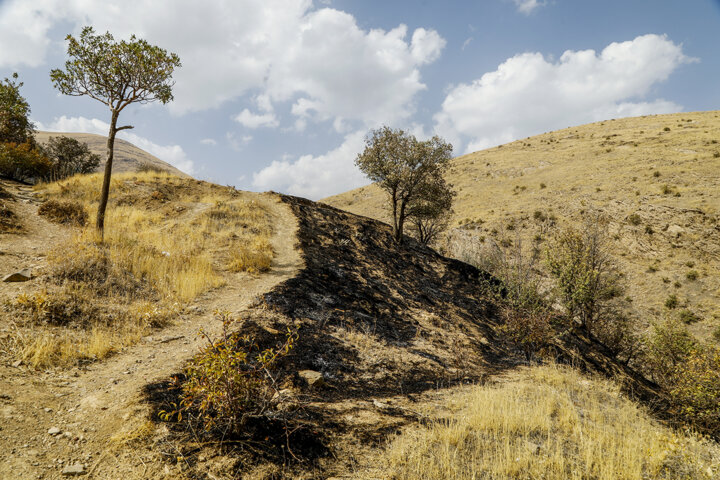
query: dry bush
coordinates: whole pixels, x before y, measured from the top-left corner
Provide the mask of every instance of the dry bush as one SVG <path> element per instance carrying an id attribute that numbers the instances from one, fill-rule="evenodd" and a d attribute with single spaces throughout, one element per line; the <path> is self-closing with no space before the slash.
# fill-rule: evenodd
<path id="1" fill-rule="evenodd" d="M 0 233 L 16 233 L 22 231 L 22 225 L 19 219 L 12 209 L 4 202 L 0 201 Z"/>
<path id="2" fill-rule="evenodd" d="M 80 203 L 71 201 L 58 201 L 51 199 L 44 202 L 38 209 L 38 214 L 46 217 L 51 221 L 56 223 L 72 225 L 83 227 L 88 223 L 88 215 L 86 210 Z"/>
<path id="3" fill-rule="evenodd" d="M 526 370 L 498 384 L 475 388 L 464 394 L 453 396 L 446 416 L 426 425 L 409 429 L 392 441 L 385 456 L 388 478 L 415 480 L 505 479 L 528 480 L 541 478 L 547 480 L 586 479 L 600 480 L 689 479 L 712 479 L 720 475 L 720 446 L 692 435 L 675 432 L 650 419 L 647 413 L 621 395 L 619 387 L 605 380 L 585 378 L 575 371 L 564 367 L 544 366 Z"/>

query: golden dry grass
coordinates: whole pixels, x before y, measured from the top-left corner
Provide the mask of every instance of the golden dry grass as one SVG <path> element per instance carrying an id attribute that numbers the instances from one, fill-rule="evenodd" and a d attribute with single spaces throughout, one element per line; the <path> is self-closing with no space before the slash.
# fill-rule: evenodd
<path id="1" fill-rule="evenodd" d="M 459 157 L 453 160 L 447 179 L 458 193 L 454 206 L 452 228 L 470 232 L 489 241 L 518 235 L 529 245 L 529 239 L 547 234 L 547 224 L 542 218 L 555 218 L 558 224 L 580 225 L 591 211 L 602 212 L 610 218 L 608 233 L 621 268 L 627 273 L 629 292 L 640 318 L 647 319 L 666 314 L 663 304 L 668 295 L 675 293 L 687 307 L 704 319 L 689 326 L 698 337 L 707 339 L 720 323 L 720 245 L 716 240 L 720 221 L 720 111 L 710 111 L 639 117 L 600 122 L 547 133 Z M 373 184 L 328 198 L 324 202 L 351 212 L 387 221 L 386 194 Z M 699 274 L 695 282 L 687 279 L 688 263 L 694 263 Z"/>
<path id="2" fill-rule="evenodd" d="M 70 240 L 51 249 L 48 254 L 49 278 L 56 285 L 51 290 L 16 300 L 9 305 L 23 313 L 16 330 L 15 353 L 27 363 L 39 368 L 54 365 L 70 365 L 79 360 L 101 359 L 123 347 L 135 343 L 154 328 L 164 325 L 188 303 L 203 293 L 223 285 L 236 272 L 258 273 L 268 270 L 274 254 L 270 242 L 272 227 L 270 214 L 263 206 L 232 189 L 152 171 L 140 173 L 121 173 L 113 176 L 104 239 L 100 240 L 94 228 L 101 178 L 100 174 L 84 175 L 37 187 L 46 199 L 75 202 L 90 213 L 89 226 L 77 230 Z"/>
<path id="3" fill-rule="evenodd" d="M 447 404 L 441 406 L 440 415 L 427 426 L 408 429 L 391 442 L 382 460 L 387 478 L 415 480 L 506 479 L 584 480 L 713 479 L 720 475 L 720 445 L 693 435 L 673 431 L 651 419 L 645 411 L 624 397 L 616 385 L 606 380 L 588 378 L 569 368 L 552 365 L 524 369 L 495 384 L 472 388 L 463 393 L 450 396 Z"/>

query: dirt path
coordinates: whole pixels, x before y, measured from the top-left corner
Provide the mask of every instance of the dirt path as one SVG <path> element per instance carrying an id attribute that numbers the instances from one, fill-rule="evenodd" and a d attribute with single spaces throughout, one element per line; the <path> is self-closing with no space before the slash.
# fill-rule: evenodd
<path id="1" fill-rule="evenodd" d="M 66 478 L 61 471 L 69 465 L 82 464 L 83 478 L 122 479 L 175 477 L 177 472 L 171 471 L 155 458 L 143 458 L 144 454 L 118 448 L 121 439 L 127 440 L 147 427 L 148 407 L 142 401 L 142 389 L 147 384 L 165 379 L 181 370 L 184 363 L 207 342 L 197 334 L 202 329 L 212 337 L 219 333 L 222 325 L 212 313 L 216 310 L 227 310 L 235 314 L 242 312 L 260 295 L 286 279 L 293 277 L 302 266 L 302 259 L 295 248 L 297 223 L 293 213 L 272 194 L 246 194 L 266 206 L 273 216 L 274 233 L 272 241 L 276 254 L 270 273 L 257 276 L 242 274 L 230 274 L 226 286 L 201 296 L 190 309 L 191 313 L 182 316 L 176 323 L 105 361 L 84 368 L 61 372 L 38 372 L 0 365 L 0 479 Z M 57 429 L 59 433 L 49 434 L 50 429 Z"/>

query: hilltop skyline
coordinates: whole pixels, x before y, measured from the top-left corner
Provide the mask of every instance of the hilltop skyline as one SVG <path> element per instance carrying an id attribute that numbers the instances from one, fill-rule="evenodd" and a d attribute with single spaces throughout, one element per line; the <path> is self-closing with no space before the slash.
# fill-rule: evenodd
<path id="1" fill-rule="evenodd" d="M 154 2 L 149 8 L 139 2 L 3 1 L 0 8 L 0 78 L 18 72 L 38 130 L 107 134 L 108 111 L 92 100 L 59 96 L 49 81 L 49 69 L 62 66 L 65 60 L 65 36 L 91 24 L 98 31 L 110 31 L 118 39 L 136 35 L 179 55 L 184 66 L 176 73 L 175 101 L 166 106 L 131 107 L 121 119 L 137 127 L 123 138 L 196 177 L 249 190 L 275 190 L 317 199 L 369 183 L 353 164 L 368 130 L 384 124 L 404 128 L 422 137 L 438 134 L 452 142 L 458 155 L 543 132 L 609 118 L 720 108 L 720 62 L 714 49 L 720 6 L 719 1 L 655 2 L 650 10 L 645 2 L 586 2 L 519 0 L 432 3 L 325 0 L 313 3 L 305 0 L 219 2 L 201 6 L 193 2 Z"/>

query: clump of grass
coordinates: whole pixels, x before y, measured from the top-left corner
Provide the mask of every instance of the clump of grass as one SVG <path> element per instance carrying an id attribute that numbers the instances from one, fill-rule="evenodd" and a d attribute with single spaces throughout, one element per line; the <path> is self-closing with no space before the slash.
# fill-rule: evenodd
<path id="1" fill-rule="evenodd" d="M 671 294 L 666 299 L 664 304 L 666 308 L 670 309 L 674 309 L 678 306 L 679 302 L 677 295 L 673 294 Z"/>
<path id="2" fill-rule="evenodd" d="M 73 201 L 58 201 L 53 199 L 49 199 L 42 204 L 38 210 L 38 214 L 46 217 L 51 221 L 55 223 L 78 226 L 82 227 L 88 224 L 88 214 L 86 209 L 79 202 Z"/>
<path id="3" fill-rule="evenodd" d="M 686 273 L 686 278 L 690 281 L 694 281 L 698 279 L 699 275 L 697 271 L 695 270 L 691 270 Z"/>
<path id="4" fill-rule="evenodd" d="M 272 246 L 268 238 L 262 237 L 258 237 L 252 241 L 250 245 L 242 244 L 239 245 L 230 252 L 230 260 L 228 264 L 228 270 L 235 272 L 246 271 L 250 273 L 261 273 L 269 270 L 274 254 Z"/>
<path id="5" fill-rule="evenodd" d="M 421 480 L 454 480 L 479 478 L 528 480 L 540 478 L 551 480 L 590 478 L 598 480 L 661 478 L 712 479 L 719 473 L 717 461 L 720 449 L 716 444 L 695 436 L 680 434 L 653 421 L 644 411 L 621 395 L 618 386 L 605 380 L 586 378 L 568 367 L 544 366 L 526 370 L 498 384 L 474 388 L 463 394 L 454 396 L 446 407 L 450 414 L 424 426 L 407 430 L 390 443 L 385 460 L 391 478 Z"/>
<path id="6" fill-rule="evenodd" d="M 678 317 L 683 323 L 688 324 L 694 323 L 702 320 L 702 318 L 695 313 L 688 309 L 683 309 L 678 312 Z"/>
<path id="7" fill-rule="evenodd" d="M 4 202 L 0 201 L 0 233 L 16 233 L 22 231 L 22 226 L 19 219 L 10 206 L 5 204 Z"/>
<path id="8" fill-rule="evenodd" d="M 633 213 L 627 217 L 627 221 L 632 225 L 636 226 L 640 224 L 642 222 L 642 218 L 637 213 Z"/>

